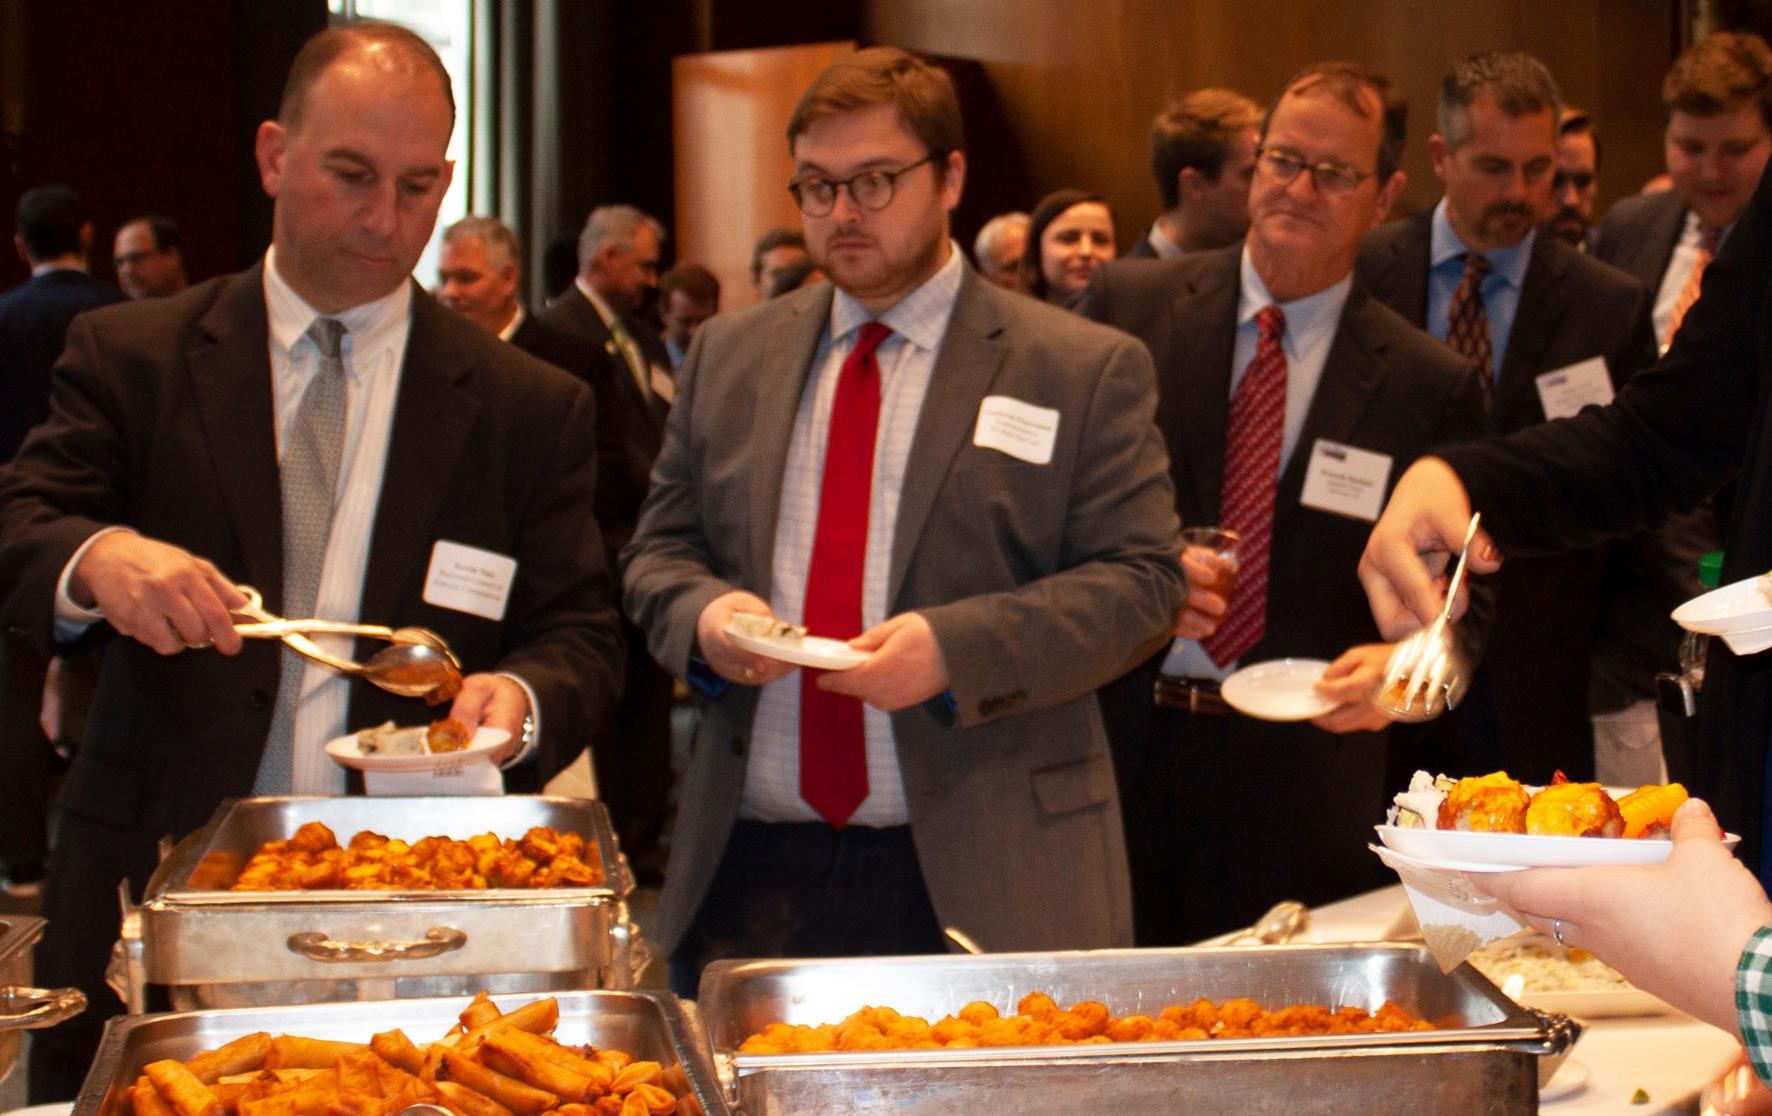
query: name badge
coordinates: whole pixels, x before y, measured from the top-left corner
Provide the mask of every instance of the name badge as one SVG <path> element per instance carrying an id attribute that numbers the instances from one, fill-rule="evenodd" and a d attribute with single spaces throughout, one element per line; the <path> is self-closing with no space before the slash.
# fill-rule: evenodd
<path id="1" fill-rule="evenodd" d="M 973 445 L 994 449 L 1023 461 L 1040 465 L 1050 464 L 1061 414 L 1057 410 L 1035 406 L 1007 396 L 991 395 L 981 401 L 974 432 Z"/>
<path id="2" fill-rule="evenodd" d="M 1319 438 L 1314 445 L 1301 495 L 1301 504 L 1314 509 L 1367 521 L 1375 521 L 1382 509 L 1393 460 L 1390 456 Z"/>
<path id="3" fill-rule="evenodd" d="M 1554 419 L 1573 416 L 1588 405 L 1607 405 L 1613 401 L 1614 391 L 1604 358 L 1597 356 L 1542 374 L 1536 378 L 1536 386 L 1546 419 Z"/>
<path id="4" fill-rule="evenodd" d="M 434 545 L 422 595 L 426 603 L 496 621 L 503 619 L 518 562 L 512 557 L 446 540 L 438 540 Z"/>
<path id="5" fill-rule="evenodd" d="M 674 405 L 674 380 L 670 372 L 657 363 L 652 363 L 650 367 L 649 379 L 653 394 L 667 405 Z"/>

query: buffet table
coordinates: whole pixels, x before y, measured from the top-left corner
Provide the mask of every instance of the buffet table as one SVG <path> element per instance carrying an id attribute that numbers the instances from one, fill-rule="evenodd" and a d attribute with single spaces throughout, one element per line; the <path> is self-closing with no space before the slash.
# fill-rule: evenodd
<path id="1" fill-rule="evenodd" d="M 1542 1107 L 1546 1113 L 1696 1113 L 1699 1092 L 1734 1063 L 1739 1045 L 1722 1031 L 1681 1014 L 1637 1018 L 1584 1020 L 1586 1029 L 1565 1065 Z M 1412 925 L 1403 889 L 1399 884 L 1312 910 L 1310 928 L 1295 940 L 1329 942 L 1385 939 Z M 1565 1082 L 1578 1077 L 1583 1066 L 1588 1071 L 1584 1085 L 1557 1096 Z M 1632 1105 L 1632 1097 L 1639 1088 L 1649 1095 L 1647 1104 Z"/>

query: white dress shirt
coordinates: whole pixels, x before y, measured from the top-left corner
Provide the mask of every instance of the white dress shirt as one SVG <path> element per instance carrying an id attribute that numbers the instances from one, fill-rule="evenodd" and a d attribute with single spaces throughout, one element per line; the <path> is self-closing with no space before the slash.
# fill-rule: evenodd
<path id="1" fill-rule="evenodd" d="M 936 274 L 878 318 L 894 332 L 876 350 L 881 374 L 881 404 L 876 437 L 862 593 L 863 630 L 888 620 L 888 578 L 901 490 L 918 421 L 963 275 L 963 253 L 950 242 L 950 258 Z M 838 289 L 796 413 L 784 473 L 772 562 L 772 609 L 778 617 L 798 624 L 803 617 L 807 577 L 816 531 L 826 443 L 840 370 L 855 345 L 858 329 L 872 317 L 848 294 Z M 762 688 L 754 721 L 741 813 L 746 818 L 777 822 L 823 820 L 800 795 L 800 688 L 804 673 L 796 671 Z M 864 704 L 868 794 L 848 824 L 880 827 L 906 824 L 909 820 L 890 715 Z"/>
<path id="2" fill-rule="evenodd" d="M 1669 335 L 1675 305 L 1696 264 L 1700 251 L 1702 236 L 1699 219 L 1695 212 L 1687 210 L 1681 233 L 1675 246 L 1657 292 L 1652 313 L 1652 324 L 1659 352 L 1665 351 L 1671 339 Z M 1721 230 L 1718 236 L 1718 250 L 1732 228 L 1732 224 Z"/>
<path id="3" fill-rule="evenodd" d="M 516 306 L 513 317 L 496 333 L 500 340 L 510 342 L 526 317 L 526 312 L 520 303 Z"/>
<path id="4" fill-rule="evenodd" d="M 1276 479 L 1284 473 L 1298 441 L 1340 322 L 1351 285 L 1351 273 L 1336 284 L 1306 297 L 1282 304 L 1276 304 L 1253 266 L 1246 246 L 1242 254 L 1237 328 L 1228 394 L 1233 399 L 1255 355 L 1260 329 L 1255 316 L 1268 305 L 1278 305 L 1284 315 L 1286 325 L 1281 344 L 1288 362 L 1282 448 Z M 1223 679 L 1238 667 L 1235 662 L 1219 668 L 1196 640 L 1175 639 L 1162 667 L 1164 674 L 1193 678 Z"/>

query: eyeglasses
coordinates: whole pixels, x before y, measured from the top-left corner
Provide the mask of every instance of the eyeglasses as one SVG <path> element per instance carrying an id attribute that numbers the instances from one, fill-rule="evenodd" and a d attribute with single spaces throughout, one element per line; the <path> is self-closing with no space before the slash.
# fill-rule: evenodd
<path id="1" fill-rule="evenodd" d="M 1343 163 L 1329 161 L 1310 163 L 1291 151 L 1264 147 L 1258 150 L 1257 155 L 1272 176 L 1282 183 L 1290 183 L 1303 171 L 1309 170 L 1316 189 L 1324 194 L 1341 195 L 1351 192 L 1366 179 L 1376 177 L 1374 173 L 1361 172 Z"/>
<path id="2" fill-rule="evenodd" d="M 896 181 L 903 175 L 921 166 L 935 162 L 943 156 L 943 152 L 932 152 L 922 159 L 897 170 L 870 169 L 841 180 L 833 180 L 815 176 L 797 179 L 787 185 L 788 190 L 805 216 L 816 218 L 827 216 L 834 208 L 839 188 L 846 187 L 854 203 L 864 210 L 877 211 L 884 209 L 894 197 Z"/>
<path id="3" fill-rule="evenodd" d="M 1553 178 L 1553 191 L 1560 191 L 1572 185 L 1577 191 L 1585 191 L 1593 185 L 1595 178 L 1594 172 L 1569 172 L 1557 171 Z"/>

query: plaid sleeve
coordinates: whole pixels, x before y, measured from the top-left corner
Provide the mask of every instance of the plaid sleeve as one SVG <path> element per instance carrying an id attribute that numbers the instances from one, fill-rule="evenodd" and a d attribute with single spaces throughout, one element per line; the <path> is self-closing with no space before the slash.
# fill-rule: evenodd
<path id="1" fill-rule="evenodd" d="M 1735 986 L 1738 1018 L 1747 1052 L 1759 1077 L 1772 1084 L 1772 926 L 1760 928 L 1750 939 L 1738 960 Z"/>

